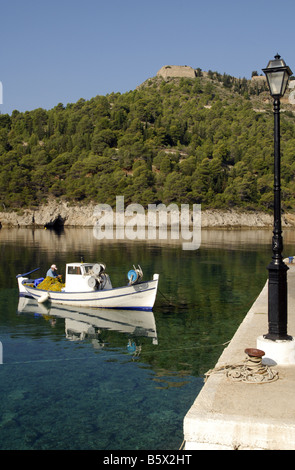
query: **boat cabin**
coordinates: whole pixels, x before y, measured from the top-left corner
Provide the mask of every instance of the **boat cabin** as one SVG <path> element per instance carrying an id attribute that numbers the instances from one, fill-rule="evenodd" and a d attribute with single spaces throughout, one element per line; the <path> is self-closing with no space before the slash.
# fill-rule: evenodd
<path id="1" fill-rule="evenodd" d="M 101 263 L 70 263 L 66 265 L 66 270 L 65 285 L 64 292 L 89 292 L 99 290 L 103 290 L 112 289 L 111 282 L 109 276 L 105 272 L 105 266 Z"/>

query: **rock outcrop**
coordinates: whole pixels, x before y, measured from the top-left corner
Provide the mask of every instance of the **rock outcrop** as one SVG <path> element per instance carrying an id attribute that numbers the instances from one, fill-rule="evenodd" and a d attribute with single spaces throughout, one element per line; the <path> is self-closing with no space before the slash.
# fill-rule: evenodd
<path id="1" fill-rule="evenodd" d="M 45 205 L 41 205 L 37 210 L 27 209 L 11 212 L 0 212 L 0 226 L 23 227 L 38 227 L 59 228 L 63 226 L 68 227 L 93 227 L 99 218 L 95 209 L 98 204 L 78 205 L 71 205 L 66 202 L 59 202 L 52 200 Z M 231 210 L 203 210 L 201 214 L 202 224 L 202 228 L 259 228 L 272 227 L 273 223 L 273 216 L 264 212 L 252 211 L 245 211 L 235 209 Z M 282 223 L 283 227 L 295 227 L 295 214 L 287 213 L 282 215 Z M 116 217 L 114 210 L 114 226 Z"/>
<path id="2" fill-rule="evenodd" d="M 50 228 L 57 228 L 62 226 L 85 227 L 90 227 L 94 225 L 96 220 L 93 214 L 95 205 L 79 206 L 74 206 L 70 205 L 66 202 L 57 202 L 53 200 L 44 205 L 40 205 L 38 209 L 26 209 L 13 212 L 0 212 L 0 221 L 3 227 L 6 226 L 17 226 L 21 227 L 26 226 L 38 226 Z"/>

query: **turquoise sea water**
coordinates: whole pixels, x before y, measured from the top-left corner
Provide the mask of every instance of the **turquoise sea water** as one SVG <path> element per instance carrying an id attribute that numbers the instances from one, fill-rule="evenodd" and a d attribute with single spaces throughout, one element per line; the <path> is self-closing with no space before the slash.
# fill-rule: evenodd
<path id="1" fill-rule="evenodd" d="M 195 251 L 183 251 L 178 243 L 96 241 L 90 229 L 71 229 L 59 234 L 51 231 L 22 229 L 1 229 L 0 234 L 1 264 L 0 269 L 0 338 L 3 348 L 3 362 L 0 366 L 0 449 L 67 450 L 136 450 L 179 449 L 183 438 L 183 419 L 202 387 L 204 373 L 214 365 L 262 288 L 267 277 L 266 267 L 270 260 L 270 233 L 262 231 L 231 232 L 217 231 L 203 232 L 201 248 Z M 134 264 L 140 264 L 144 272 L 144 279 L 149 279 L 155 271 L 160 274 L 159 291 L 153 313 L 141 316 L 116 316 L 104 310 L 98 319 L 86 310 L 82 315 L 71 309 L 52 309 L 32 303 L 26 304 L 19 302 L 16 275 L 40 266 L 36 276 L 43 275 L 53 262 L 64 274 L 65 263 L 79 260 L 82 254 L 86 261 L 103 261 L 115 287 L 127 283 L 127 273 Z M 287 233 L 286 255 L 292 254 L 293 234 Z"/>

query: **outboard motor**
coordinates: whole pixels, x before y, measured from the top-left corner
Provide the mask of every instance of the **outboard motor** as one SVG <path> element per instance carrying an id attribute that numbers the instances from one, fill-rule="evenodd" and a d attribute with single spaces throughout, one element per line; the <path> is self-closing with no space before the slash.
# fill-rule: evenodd
<path id="1" fill-rule="evenodd" d="M 129 283 L 129 285 L 133 285 L 141 281 L 143 274 L 141 267 L 138 264 L 138 268 L 134 268 L 136 267 L 133 265 L 133 269 L 129 271 L 127 275 Z"/>

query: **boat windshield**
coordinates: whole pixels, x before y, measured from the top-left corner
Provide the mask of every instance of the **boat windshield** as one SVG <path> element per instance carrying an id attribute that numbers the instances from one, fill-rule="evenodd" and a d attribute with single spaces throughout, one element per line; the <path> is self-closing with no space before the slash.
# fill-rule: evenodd
<path id="1" fill-rule="evenodd" d="M 91 273 L 93 266 L 94 265 L 86 265 L 88 266 L 84 266 L 85 272 L 87 274 L 91 274 Z"/>
<path id="2" fill-rule="evenodd" d="M 81 275 L 81 270 L 80 266 L 68 266 L 68 274 L 73 275 Z"/>

